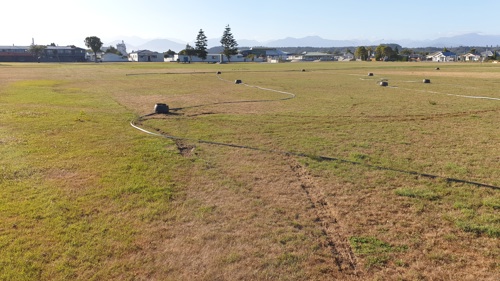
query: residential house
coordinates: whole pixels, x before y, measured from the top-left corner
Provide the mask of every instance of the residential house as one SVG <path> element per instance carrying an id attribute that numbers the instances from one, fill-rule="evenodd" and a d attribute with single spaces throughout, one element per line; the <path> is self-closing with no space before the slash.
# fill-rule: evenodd
<path id="1" fill-rule="evenodd" d="M 102 58 L 105 53 L 101 50 L 95 53 L 91 50 L 89 48 L 86 53 L 86 60 L 91 62 L 98 61 L 96 62 L 101 62 L 102 60 Z"/>
<path id="2" fill-rule="evenodd" d="M 483 52 L 481 52 L 481 57 L 486 58 L 491 57 L 495 56 L 494 55 L 493 51 L 487 50 Z"/>
<path id="3" fill-rule="evenodd" d="M 267 61 L 268 62 L 275 63 L 285 61 L 288 59 L 288 53 L 275 49 L 271 49 L 273 50 L 266 50 L 265 54 L 265 58 Z"/>
<path id="4" fill-rule="evenodd" d="M 206 60 L 194 55 L 190 57 L 187 55 L 182 55 L 176 54 L 172 56 L 174 57 L 169 57 L 164 59 L 165 62 L 179 62 L 186 63 L 195 62 L 199 62 L 214 63 L 221 62 L 221 54 L 207 54 Z"/>
<path id="5" fill-rule="evenodd" d="M 354 54 L 350 53 L 345 53 L 342 55 L 338 55 L 334 57 L 336 61 L 351 61 L 355 59 Z"/>
<path id="6" fill-rule="evenodd" d="M 169 57 L 164 59 L 165 62 L 174 62 L 189 63 L 194 62 L 217 63 L 223 63 L 227 61 L 228 61 L 226 56 L 222 54 L 207 54 L 207 55 L 206 59 L 203 59 L 195 55 L 192 56 L 175 54 L 173 57 Z M 230 61 L 231 62 L 245 62 L 249 61 L 242 54 L 239 54 L 231 56 Z"/>
<path id="7" fill-rule="evenodd" d="M 226 56 L 222 54 L 221 55 L 221 63 L 228 62 L 247 62 L 247 58 L 240 53 L 237 54 L 230 57 L 230 60 L 228 60 Z"/>
<path id="8" fill-rule="evenodd" d="M 422 55 L 418 54 L 410 54 L 408 57 L 408 61 L 413 62 L 419 62 L 423 60 L 424 59 Z"/>
<path id="9" fill-rule="evenodd" d="M 463 61 L 472 62 L 477 62 L 481 60 L 481 56 L 477 54 L 470 53 L 466 53 L 468 54 L 463 55 Z"/>
<path id="10" fill-rule="evenodd" d="M 428 61 L 439 62 L 450 62 L 457 61 L 457 57 L 456 53 L 450 52 L 436 52 L 429 55 L 428 54 L 426 58 Z"/>
<path id="11" fill-rule="evenodd" d="M 100 61 L 103 62 L 128 62 L 129 60 L 127 56 L 119 55 L 112 53 L 105 53 L 101 55 Z"/>
<path id="12" fill-rule="evenodd" d="M 304 53 L 293 55 L 288 55 L 288 60 L 295 61 L 331 61 L 335 60 L 334 56 L 335 55 L 326 53 L 318 52 L 302 52 Z"/>
<path id="13" fill-rule="evenodd" d="M 496 58 L 500 56 L 500 54 L 499 52 L 487 50 L 488 51 L 481 52 L 481 56 L 483 59 L 484 60 L 488 59 L 492 59 Z"/>
<path id="14" fill-rule="evenodd" d="M 148 50 L 137 50 L 139 51 L 134 51 L 129 54 L 129 61 L 138 62 L 164 62 L 164 57 L 162 53 L 152 51 Z"/>
<path id="15" fill-rule="evenodd" d="M 253 47 L 247 50 L 243 50 L 240 52 L 243 56 L 247 58 L 247 60 L 245 61 L 260 62 L 266 61 L 271 62 L 275 62 L 286 61 L 288 56 L 288 53 L 282 51 L 275 48 L 255 47 Z"/>
<path id="16" fill-rule="evenodd" d="M 74 62 L 81 62 L 86 61 L 85 54 L 85 49 L 72 46 L 46 46 L 42 53 L 39 57 L 35 57 L 29 52 L 30 46 L 0 46 L 0 61 L 5 62 Z"/>
<path id="17" fill-rule="evenodd" d="M 97 56 L 97 61 L 100 62 L 124 62 L 129 61 L 126 49 L 126 45 L 122 39 L 122 43 L 120 43 L 116 44 L 116 50 L 120 53 L 118 54 L 110 53 L 107 51 L 111 48 L 109 47 L 101 47 L 101 49 L 95 54 L 90 50 L 88 50 L 86 56 L 88 61 L 96 61 L 95 56 Z"/>
<path id="18" fill-rule="evenodd" d="M 85 53 L 86 53 L 85 49 L 72 46 L 65 46 L 67 47 L 59 46 L 47 46 L 45 49 L 43 54 L 40 59 L 41 62 L 82 62 L 86 61 L 85 57 Z"/>
<path id="19" fill-rule="evenodd" d="M 21 46 L 0 46 L 0 62 L 33 62 L 37 60 L 33 56 L 28 50 L 29 47 Z"/>

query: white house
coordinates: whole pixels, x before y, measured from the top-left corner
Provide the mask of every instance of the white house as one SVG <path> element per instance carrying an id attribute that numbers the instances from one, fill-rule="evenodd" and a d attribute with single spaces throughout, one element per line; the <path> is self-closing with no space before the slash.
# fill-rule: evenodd
<path id="1" fill-rule="evenodd" d="M 456 53 L 450 52 L 437 52 L 426 56 L 427 60 L 430 60 L 434 62 L 450 62 L 455 61 L 457 60 L 457 56 Z"/>
<path id="2" fill-rule="evenodd" d="M 221 61 L 221 55 L 219 54 L 207 54 L 207 57 L 204 61 L 203 59 L 199 57 L 194 55 L 190 57 L 186 55 L 182 55 L 176 54 L 172 57 L 169 57 L 164 59 L 165 62 L 183 62 L 181 63 L 197 62 L 216 63 Z"/>
<path id="3" fill-rule="evenodd" d="M 480 55 L 469 53 L 468 53 L 463 56 L 464 61 L 466 61 L 475 62 L 480 61 L 481 57 Z"/>
<path id="4" fill-rule="evenodd" d="M 138 62 L 162 62 L 164 61 L 164 57 L 162 53 L 155 52 L 147 50 L 140 50 L 138 51 L 134 51 L 129 54 L 129 61 Z"/>
<path id="5" fill-rule="evenodd" d="M 280 50 L 274 49 L 272 50 L 265 50 L 265 54 L 267 62 L 278 63 L 276 62 L 284 61 L 288 59 L 288 53 L 282 51 Z M 262 59 L 258 58 L 254 58 L 254 61 L 263 61 Z"/>
<path id="6" fill-rule="evenodd" d="M 123 56 L 112 53 L 106 53 L 101 55 L 101 59 L 99 59 L 103 62 L 127 62 L 129 61 L 127 56 Z"/>
<path id="7" fill-rule="evenodd" d="M 318 52 L 303 52 L 303 53 L 296 55 L 288 55 L 288 60 L 295 61 L 332 61 L 334 60 L 334 56 L 335 55 L 326 53 Z"/>
<path id="8" fill-rule="evenodd" d="M 222 54 L 221 55 L 221 63 L 228 62 L 247 62 L 247 58 L 245 57 L 241 54 L 234 55 L 230 57 L 230 60 L 228 60 L 226 56 Z"/>
<path id="9" fill-rule="evenodd" d="M 340 61 L 351 61 L 355 59 L 354 54 L 350 53 L 344 53 L 344 55 L 338 56 L 334 56 L 335 60 Z"/>

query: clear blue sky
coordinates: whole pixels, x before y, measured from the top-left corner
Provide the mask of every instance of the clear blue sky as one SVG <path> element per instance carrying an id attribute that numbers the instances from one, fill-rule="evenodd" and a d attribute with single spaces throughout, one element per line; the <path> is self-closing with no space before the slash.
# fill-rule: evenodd
<path id="1" fill-rule="evenodd" d="M 359 39 L 395 41 L 399 39 L 431 39 L 468 33 L 481 33 L 491 35 L 500 35 L 500 0 L 467 1 L 419 0 L 415 1 L 393 0 L 383 0 L 379 1 L 363 0 L 352 1 L 344 0 L 291 0 L 287 1 L 259 0 L 244 1 L 224 0 L 174 0 L 23 0 L 21 1 L 2 1 L 1 8 L 0 25 L 2 29 L 0 33 L 0 45 L 29 45 L 34 37 L 36 44 L 50 44 L 84 46 L 83 41 L 86 36 L 98 36 L 105 43 L 127 36 L 136 36 L 148 39 L 166 38 L 179 40 L 183 42 L 193 42 L 199 30 L 203 29 L 207 38 L 220 38 L 226 25 L 230 25 L 235 40 L 242 39 L 264 41 L 289 37 L 297 38 L 314 35 L 333 40 Z"/>

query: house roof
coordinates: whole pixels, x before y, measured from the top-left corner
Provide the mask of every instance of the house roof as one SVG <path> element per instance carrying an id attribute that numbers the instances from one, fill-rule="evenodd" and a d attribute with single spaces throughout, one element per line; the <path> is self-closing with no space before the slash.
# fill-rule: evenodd
<path id="1" fill-rule="evenodd" d="M 281 56 L 289 54 L 280 50 L 266 50 L 266 55 L 269 56 Z"/>
<path id="2" fill-rule="evenodd" d="M 46 49 L 51 50 L 60 50 L 77 49 L 82 49 L 84 48 L 80 48 L 75 46 L 52 46 L 48 45 L 50 46 L 46 46 Z"/>
<path id="3" fill-rule="evenodd" d="M 79 49 L 83 50 L 85 49 L 73 46 L 52 46 L 48 45 L 50 46 L 45 46 L 45 49 L 50 50 L 62 50 L 75 49 Z M 0 50 L 27 50 L 31 47 L 29 46 L 0 46 Z"/>
<path id="4" fill-rule="evenodd" d="M 493 52 L 488 50 L 488 51 L 481 52 L 481 56 L 485 57 L 489 56 L 493 56 Z"/>
<path id="5" fill-rule="evenodd" d="M 0 50 L 25 50 L 29 48 L 30 47 L 24 46 L 0 46 Z"/>
<path id="6" fill-rule="evenodd" d="M 138 50 L 136 51 L 132 51 L 131 54 L 135 53 L 140 54 L 158 54 L 160 53 L 148 50 Z"/>
<path id="7" fill-rule="evenodd" d="M 301 55 L 308 57 L 306 56 L 312 56 L 316 57 L 321 56 L 333 56 L 333 54 L 324 53 L 322 52 L 306 52 Z"/>
<path id="8" fill-rule="evenodd" d="M 438 57 L 443 56 L 447 57 L 452 56 L 456 56 L 456 53 L 450 52 L 436 52 L 434 53 L 433 53 L 427 56 L 428 57 Z"/>

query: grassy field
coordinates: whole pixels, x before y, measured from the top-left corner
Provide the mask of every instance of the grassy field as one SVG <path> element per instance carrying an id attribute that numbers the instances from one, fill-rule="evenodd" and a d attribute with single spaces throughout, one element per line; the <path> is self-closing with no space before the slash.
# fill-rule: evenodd
<path id="1" fill-rule="evenodd" d="M 495 64 L 464 64 L 336 62 L 330 63 L 246 64 L 178 64 L 156 63 L 97 64 L 0 64 L 0 262 L 0 280 L 500 280 L 500 67 Z M 140 117 L 153 112 L 155 103 L 168 103 L 172 114 Z M 131 120 L 141 128 L 166 137 L 149 135 L 130 126 Z M 389 87 L 379 87 L 378 81 L 388 81 Z M 245 84 L 234 84 L 238 78 Z"/>

